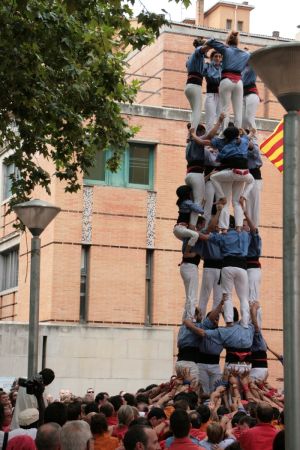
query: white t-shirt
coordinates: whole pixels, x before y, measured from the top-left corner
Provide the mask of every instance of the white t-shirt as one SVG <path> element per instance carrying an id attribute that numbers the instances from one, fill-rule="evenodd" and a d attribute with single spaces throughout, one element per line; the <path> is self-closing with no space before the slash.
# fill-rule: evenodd
<path id="1" fill-rule="evenodd" d="M 36 428 L 26 429 L 18 428 L 9 432 L 8 436 L 8 440 L 9 440 L 16 436 L 25 435 L 32 437 L 33 440 L 35 440 L 36 436 L 37 430 Z M 0 448 L 2 448 L 3 444 L 4 436 L 4 432 L 2 431 L 0 431 Z"/>

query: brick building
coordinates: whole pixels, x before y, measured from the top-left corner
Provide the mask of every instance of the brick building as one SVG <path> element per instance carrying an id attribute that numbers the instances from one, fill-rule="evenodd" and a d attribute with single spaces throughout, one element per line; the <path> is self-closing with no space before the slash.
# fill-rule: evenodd
<path id="1" fill-rule="evenodd" d="M 215 37 L 223 41 L 226 36 L 226 24 L 241 24 L 241 46 L 252 50 L 287 40 L 283 38 L 251 35 L 249 31 L 249 15 L 252 7 L 245 3 L 237 8 L 232 2 L 219 2 L 207 12 L 203 12 L 203 2 L 197 1 L 197 18 L 163 28 L 160 36 L 153 45 L 129 55 L 127 79 L 140 79 L 141 88 L 134 105 L 124 105 L 123 111 L 130 123 L 139 126 L 140 130 L 125 151 L 121 169 L 116 175 L 105 171 L 105 161 L 109 156 L 109 151 L 98 153 L 96 166 L 82 179 L 83 189 L 77 194 L 64 194 L 63 183 L 53 182 L 51 198 L 38 191 L 35 196 L 50 201 L 61 208 L 61 212 L 42 235 L 40 313 L 41 329 L 40 344 L 40 361 L 56 370 L 58 377 L 55 387 L 70 387 L 80 394 L 83 386 L 94 385 L 96 389 L 118 390 L 122 388 L 132 390 L 151 382 L 165 380 L 172 374 L 173 358 L 176 354 L 176 337 L 184 302 L 184 291 L 178 265 L 181 259 L 180 242 L 174 238 L 172 231 L 177 214 L 175 190 L 184 181 L 186 125 L 189 118 L 188 104 L 183 92 L 186 79 L 185 60 L 193 50 L 192 43 L 195 37 Z M 29 294 L 30 237 L 28 233 L 20 235 L 13 227 L 14 216 L 6 214 L 9 195 L 9 174 L 14 168 L 1 164 L 2 189 L 0 251 L 0 335 L 2 339 L 0 376 L 25 374 L 26 348 Z M 260 230 L 263 241 L 262 267 L 263 271 L 261 302 L 264 310 L 263 327 L 267 342 L 278 351 L 282 351 L 282 206 L 282 174 L 264 157 L 261 225 Z M 258 80 L 258 87 L 262 101 L 259 108 L 257 124 L 260 142 L 268 136 L 285 112 L 262 83 Z M 283 373 L 281 366 L 271 358 L 270 367 L 272 381 Z M 0 156 L 3 162 L 5 151 Z"/>

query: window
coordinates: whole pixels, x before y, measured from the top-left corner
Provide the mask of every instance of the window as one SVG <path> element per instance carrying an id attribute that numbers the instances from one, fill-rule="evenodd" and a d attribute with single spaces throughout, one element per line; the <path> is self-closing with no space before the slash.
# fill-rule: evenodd
<path id="1" fill-rule="evenodd" d="M 112 150 L 100 151 L 97 152 L 95 166 L 86 173 L 84 178 L 86 184 L 104 184 L 113 186 L 139 188 L 144 189 L 153 189 L 153 172 L 154 146 L 149 144 L 139 143 L 130 143 L 128 147 L 123 153 L 119 170 L 115 173 L 110 172 L 109 170 L 105 168 L 106 162 L 113 154 Z"/>
<path id="2" fill-rule="evenodd" d="M 146 252 L 146 291 L 145 314 L 145 325 L 147 326 L 151 326 L 152 322 L 153 299 L 153 260 L 154 250 L 152 249 L 147 249 Z"/>
<path id="3" fill-rule="evenodd" d="M 237 24 L 237 30 L 239 31 L 243 31 L 243 21 L 238 21 Z"/>
<path id="4" fill-rule="evenodd" d="M 232 20 L 231 19 L 227 19 L 226 22 L 226 28 L 227 30 L 231 30 L 232 28 Z"/>
<path id="5" fill-rule="evenodd" d="M 2 200 L 6 200 L 7 199 L 12 195 L 11 191 L 12 185 L 12 176 L 17 176 L 17 170 L 14 164 L 5 164 L 4 162 L 3 167 L 3 187 Z"/>
<path id="6" fill-rule="evenodd" d="M 0 282 L 0 291 L 2 291 L 18 287 L 18 275 L 19 253 L 19 246 L 16 247 L 12 247 L 0 253 L 0 275 L 1 273 Z"/>
<path id="7" fill-rule="evenodd" d="M 80 310 L 79 314 L 80 318 L 80 322 L 86 322 L 88 317 L 88 285 L 89 263 L 89 253 L 90 247 L 87 245 L 82 245 L 81 256 L 80 289 Z"/>

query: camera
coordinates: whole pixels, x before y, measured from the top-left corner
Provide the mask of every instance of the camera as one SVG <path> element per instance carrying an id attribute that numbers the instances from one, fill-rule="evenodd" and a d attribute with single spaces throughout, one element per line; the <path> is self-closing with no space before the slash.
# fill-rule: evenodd
<path id="1" fill-rule="evenodd" d="M 32 377 L 32 378 L 28 379 L 20 378 L 19 381 L 19 386 L 27 388 L 26 389 L 26 393 L 30 395 L 33 395 L 38 396 L 42 395 L 45 389 L 45 388 L 42 375 L 38 374 L 37 374 Z"/>

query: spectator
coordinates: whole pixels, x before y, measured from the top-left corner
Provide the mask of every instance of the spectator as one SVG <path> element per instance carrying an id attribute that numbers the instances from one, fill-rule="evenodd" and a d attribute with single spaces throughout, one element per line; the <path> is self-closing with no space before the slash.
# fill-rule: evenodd
<path id="1" fill-rule="evenodd" d="M 137 404 L 137 403 L 134 395 L 129 393 L 125 393 L 123 396 L 123 398 L 127 405 L 131 406 L 135 406 L 136 408 Z"/>
<path id="2" fill-rule="evenodd" d="M 282 430 L 278 432 L 274 439 L 273 444 L 272 450 L 285 450 L 285 432 L 286 431 Z"/>
<path id="3" fill-rule="evenodd" d="M 139 425 L 135 425 L 128 430 L 124 437 L 123 443 L 125 450 L 160 450 L 160 446 L 158 441 L 158 437 L 153 429 L 149 427 Z"/>
<path id="4" fill-rule="evenodd" d="M 204 440 L 200 441 L 200 445 L 207 450 L 212 450 L 214 449 L 217 444 L 221 449 L 226 448 L 233 443 L 234 443 L 235 439 L 233 438 L 229 438 L 225 439 L 224 436 L 224 430 L 221 424 L 219 423 L 213 422 L 207 426 L 207 440 Z"/>
<path id="5" fill-rule="evenodd" d="M 27 429 L 37 428 L 38 427 L 39 415 L 39 411 L 35 408 L 28 408 L 19 413 L 18 420 L 20 428 Z"/>
<path id="6" fill-rule="evenodd" d="M 60 439 L 61 427 L 58 423 L 54 423 L 49 422 L 49 423 L 43 425 L 38 429 L 35 441 L 36 446 L 37 450 L 60 450 Z"/>
<path id="7" fill-rule="evenodd" d="M 94 415 L 91 419 L 91 431 L 93 435 L 94 441 L 94 450 L 114 450 L 119 447 L 119 442 L 118 438 L 110 436 L 106 419 L 104 414 L 100 413 Z"/>
<path id="8" fill-rule="evenodd" d="M 114 409 L 113 405 L 109 402 L 107 401 L 106 403 L 101 405 L 100 408 L 100 413 L 103 413 L 105 416 L 107 420 L 107 422 L 109 426 L 116 425 L 117 421 L 116 417 L 114 413 Z"/>
<path id="9" fill-rule="evenodd" d="M 23 436 L 16 436 L 9 440 L 8 444 L 7 445 L 6 450 L 36 450 L 36 447 L 33 439 L 29 436 L 21 435 Z"/>
<path id="10" fill-rule="evenodd" d="M 81 418 L 81 403 L 77 401 L 69 404 L 68 403 L 67 410 L 67 420 L 69 421 L 80 420 Z"/>
<path id="11" fill-rule="evenodd" d="M 196 450 L 203 449 L 203 447 L 200 447 L 193 443 L 189 437 L 190 430 L 191 424 L 189 417 L 186 411 L 180 409 L 176 409 L 173 413 L 170 418 L 170 428 L 173 433 L 174 439 L 170 446 L 170 450 Z"/>
<path id="12" fill-rule="evenodd" d="M 66 423 L 67 419 L 67 406 L 63 403 L 58 402 L 54 402 L 47 406 L 45 410 L 44 417 L 44 423 L 52 423 L 54 422 L 62 426 Z"/>
<path id="13" fill-rule="evenodd" d="M 147 416 L 147 418 L 153 428 L 154 428 L 161 423 L 166 420 L 166 415 L 162 409 L 158 407 L 153 407 L 150 411 Z"/>
<path id="14" fill-rule="evenodd" d="M 88 388 L 86 393 L 85 398 L 87 402 L 94 402 L 95 400 L 95 392 L 93 388 Z"/>
<path id="15" fill-rule="evenodd" d="M 128 405 L 122 405 L 119 409 L 117 415 L 118 419 L 118 423 L 115 427 L 114 425 L 112 432 L 112 436 L 116 437 L 120 440 L 123 440 L 124 436 L 128 430 L 128 427 L 130 423 L 134 418 L 132 407 Z"/>
<path id="16" fill-rule="evenodd" d="M 90 442 L 92 436 L 89 425 L 85 422 L 80 420 L 71 421 L 66 423 L 62 428 L 61 433 L 61 450 L 88 450 Z"/>
<path id="17" fill-rule="evenodd" d="M 95 401 L 99 406 L 100 407 L 106 403 L 109 397 L 108 393 L 106 392 L 101 392 L 97 394 L 95 398 Z"/>
<path id="18" fill-rule="evenodd" d="M 239 441 L 243 449 L 244 450 L 272 450 L 272 446 L 274 438 L 277 434 L 277 430 L 273 427 L 271 423 L 273 418 L 273 409 L 271 405 L 265 402 L 261 402 L 257 407 L 256 413 L 257 419 L 257 425 L 252 428 L 248 430 L 243 432 L 239 438 Z"/>

